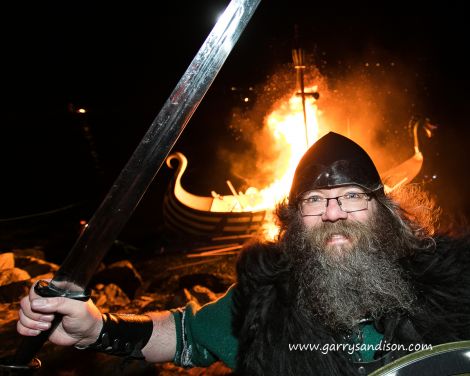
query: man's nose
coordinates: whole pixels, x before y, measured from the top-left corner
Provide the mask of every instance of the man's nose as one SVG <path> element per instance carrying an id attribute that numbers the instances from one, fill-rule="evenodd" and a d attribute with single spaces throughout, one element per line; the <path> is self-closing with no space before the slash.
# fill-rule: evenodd
<path id="1" fill-rule="evenodd" d="M 326 221 L 333 222 L 337 222 L 335 221 L 346 219 L 348 215 L 348 213 L 341 210 L 341 207 L 337 199 L 329 199 L 325 211 L 321 218 L 325 223 Z"/>

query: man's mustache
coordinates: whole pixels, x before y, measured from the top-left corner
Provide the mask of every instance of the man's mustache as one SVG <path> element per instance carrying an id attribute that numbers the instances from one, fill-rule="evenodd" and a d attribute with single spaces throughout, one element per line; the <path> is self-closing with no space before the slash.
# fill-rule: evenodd
<path id="1" fill-rule="evenodd" d="M 360 222 L 352 220 L 347 221 L 329 222 L 324 222 L 312 228 L 304 228 L 304 237 L 316 246 L 323 246 L 329 239 L 335 235 L 340 235 L 354 242 L 356 242 L 360 237 L 371 233 L 372 229 L 369 221 L 365 222 Z"/>

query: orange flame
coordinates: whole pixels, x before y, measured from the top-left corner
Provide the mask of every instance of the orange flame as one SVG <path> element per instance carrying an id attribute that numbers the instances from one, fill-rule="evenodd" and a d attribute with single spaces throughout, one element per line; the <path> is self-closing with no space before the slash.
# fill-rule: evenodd
<path id="1" fill-rule="evenodd" d="M 274 208 L 277 202 L 281 201 L 288 195 L 296 167 L 305 151 L 318 139 L 319 130 L 318 119 L 318 109 L 314 99 L 307 97 L 305 102 L 306 108 L 307 128 L 305 128 L 302 105 L 302 99 L 295 93 L 280 101 L 279 105 L 265 118 L 265 125 L 273 135 L 279 149 L 287 152 L 288 158 L 279 161 L 277 173 L 272 184 L 262 189 L 257 189 L 253 187 L 248 188 L 244 194 L 240 192 L 240 196 L 244 198 L 243 211 L 250 211 L 266 210 Z M 317 88 L 313 87 L 305 91 L 315 90 Z"/>
<path id="2" fill-rule="evenodd" d="M 270 217 L 276 204 L 287 197 L 297 165 L 305 152 L 319 137 L 319 126 L 318 119 L 319 111 L 314 99 L 308 96 L 305 99 L 307 124 L 305 126 L 304 119 L 302 101 L 301 97 L 294 92 L 281 101 L 278 105 L 265 119 L 265 126 L 271 133 L 279 150 L 283 150 L 288 157 L 278 161 L 277 175 L 273 177 L 273 183 L 262 189 L 251 187 L 244 192 L 239 192 L 237 198 L 239 205 L 235 206 L 235 211 L 255 211 L 266 210 Z M 268 238 L 272 238 L 277 234 L 278 230 L 274 224 L 272 218 L 268 218 L 265 233 Z M 306 88 L 306 92 L 316 91 L 316 87 Z"/>

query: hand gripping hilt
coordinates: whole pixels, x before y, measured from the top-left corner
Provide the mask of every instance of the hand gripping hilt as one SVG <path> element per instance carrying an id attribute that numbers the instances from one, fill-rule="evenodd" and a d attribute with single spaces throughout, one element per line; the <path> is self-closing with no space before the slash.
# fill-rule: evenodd
<path id="1" fill-rule="evenodd" d="M 0 376 L 11 375 L 31 375 L 41 367 L 41 361 L 35 356 L 49 337 L 51 333 L 61 321 L 63 315 L 56 314 L 49 330 L 43 331 L 38 335 L 33 337 L 23 337 L 21 342 L 14 357 L 8 357 L 0 359 Z M 42 297 L 64 297 L 76 300 L 85 301 L 90 298 L 90 294 L 88 290 L 82 291 L 70 291 L 62 290 L 53 284 L 44 280 L 39 280 L 34 287 L 34 291 Z"/>

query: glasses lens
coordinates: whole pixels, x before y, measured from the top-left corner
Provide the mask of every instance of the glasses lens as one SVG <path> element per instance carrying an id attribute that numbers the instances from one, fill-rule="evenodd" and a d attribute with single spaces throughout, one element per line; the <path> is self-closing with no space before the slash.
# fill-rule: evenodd
<path id="1" fill-rule="evenodd" d="M 361 193 L 353 193 L 333 198 L 329 198 L 311 197 L 302 201 L 300 207 L 302 215 L 307 216 L 312 216 L 321 215 L 325 212 L 328 200 L 337 199 L 342 211 L 347 212 L 352 212 L 359 211 L 367 209 L 368 205 L 368 198 L 367 194 Z"/>
<path id="2" fill-rule="evenodd" d="M 301 203 L 301 211 L 303 215 L 310 215 L 314 216 L 315 215 L 322 215 L 325 210 L 326 204 L 326 200 L 324 199 L 322 200 L 316 201 L 310 202 L 312 201 L 305 201 Z"/>
<path id="3" fill-rule="evenodd" d="M 346 195 L 339 198 L 340 203 L 342 211 L 351 212 L 358 211 L 367 209 L 368 198 L 367 195 L 363 194 L 354 194 L 352 195 Z"/>

